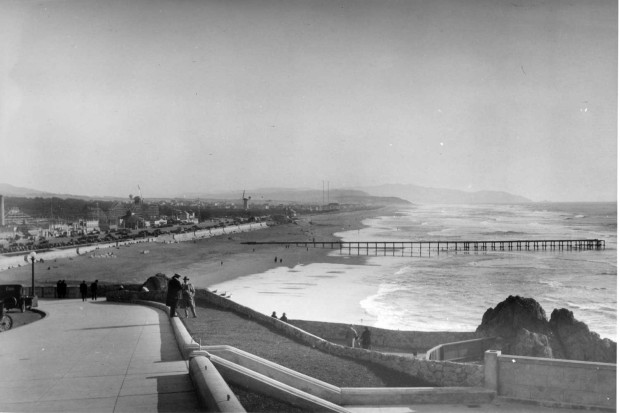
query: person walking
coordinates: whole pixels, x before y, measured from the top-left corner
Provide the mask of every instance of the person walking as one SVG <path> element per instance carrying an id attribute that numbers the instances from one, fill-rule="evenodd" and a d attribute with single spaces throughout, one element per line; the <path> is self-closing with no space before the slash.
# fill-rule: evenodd
<path id="1" fill-rule="evenodd" d="M 88 291 L 88 287 L 84 279 L 83 282 L 80 284 L 79 288 L 82 299 L 83 302 L 87 300 Z"/>
<path id="2" fill-rule="evenodd" d="M 179 280 L 181 276 L 179 274 L 175 274 L 168 283 L 168 288 L 166 301 L 166 305 L 170 307 L 170 317 L 174 317 L 177 316 L 176 311 L 179 299 L 181 298 L 181 294 L 182 286 L 180 280 Z"/>
<path id="3" fill-rule="evenodd" d="M 360 340 L 362 348 L 370 350 L 371 346 L 371 334 L 368 328 L 369 327 L 365 327 L 364 331 L 362 332 Z"/>
<path id="4" fill-rule="evenodd" d="M 195 290 L 193 286 L 189 281 L 189 277 L 184 276 L 183 280 L 184 282 L 182 286 L 182 293 L 183 307 L 185 311 L 185 317 L 188 318 L 188 306 L 192 312 L 193 318 L 197 318 L 195 307 L 195 303 L 194 298 L 195 294 Z"/>
<path id="5" fill-rule="evenodd" d="M 90 286 L 92 300 L 97 300 L 98 281 L 99 280 L 95 280 Z"/>
<path id="6" fill-rule="evenodd" d="M 354 329 L 353 325 L 351 325 L 346 329 L 345 336 L 345 341 L 347 346 L 351 347 L 355 347 L 355 343 L 358 337 L 357 331 Z"/>
<path id="7" fill-rule="evenodd" d="M 287 319 L 286 313 L 283 313 L 281 317 L 280 316 L 280 320 L 284 322 L 288 322 L 288 317 Z"/>

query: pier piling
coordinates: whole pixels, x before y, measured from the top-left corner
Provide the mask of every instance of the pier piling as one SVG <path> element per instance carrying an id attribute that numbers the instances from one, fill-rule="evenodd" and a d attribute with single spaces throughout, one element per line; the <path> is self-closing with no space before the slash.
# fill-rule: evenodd
<path id="1" fill-rule="evenodd" d="M 398 256 L 405 256 L 408 249 L 409 256 L 413 258 L 415 250 L 421 258 L 423 250 L 427 250 L 430 258 L 432 251 L 438 255 L 443 252 L 456 254 L 460 252 L 477 254 L 498 251 L 572 251 L 605 250 L 605 241 L 597 239 L 576 239 L 574 240 L 478 240 L 448 241 L 332 241 L 325 242 L 315 241 L 247 242 L 241 244 L 259 245 L 263 244 L 305 247 L 338 249 L 341 255 L 370 255 L 374 248 L 374 256 Z M 445 249 L 440 246 L 445 245 Z"/>

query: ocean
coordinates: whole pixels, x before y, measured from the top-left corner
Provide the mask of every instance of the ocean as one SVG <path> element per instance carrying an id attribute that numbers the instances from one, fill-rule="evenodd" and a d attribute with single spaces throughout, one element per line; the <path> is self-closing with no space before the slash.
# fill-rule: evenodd
<path id="1" fill-rule="evenodd" d="M 617 203 L 537 203 L 516 205 L 415 205 L 403 208 L 393 215 L 378 217 L 364 221 L 365 229 L 336 233 L 344 241 L 419 241 L 577 239 L 602 239 L 607 247 L 603 250 L 561 250 L 461 252 L 423 250 L 422 256 L 369 256 L 365 265 L 340 264 L 320 263 L 276 268 L 265 273 L 242 277 L 210 287 L 231 292 L 233 300 L 265 313 L 286 312 L 289 318 L 360 324 L 392 329 L 424 331 L 473 331 L 480 323 L 484 312 L 512 295 L 533 298 L 541 304 L 549 318 L 554 308 L 566 308 L 602 337 L 617 340 Z M 341 255 L 336 249 L 329 254 Z"/>

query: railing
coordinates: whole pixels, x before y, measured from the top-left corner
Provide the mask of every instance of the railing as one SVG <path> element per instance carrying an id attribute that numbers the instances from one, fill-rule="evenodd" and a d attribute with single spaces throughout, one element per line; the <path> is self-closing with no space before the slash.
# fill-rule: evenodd
<path id="1" fill-rule="evenodd" d="M 495 337 L 487 337 L 485 338 L 475 339 L 449 343 L 441 344 L 427 351 L 426 356 L 427 360 L 444 361 L 472 361 L 483 360 L 485 351 L 489 349 L 490 344 L 495 341 Z"/>

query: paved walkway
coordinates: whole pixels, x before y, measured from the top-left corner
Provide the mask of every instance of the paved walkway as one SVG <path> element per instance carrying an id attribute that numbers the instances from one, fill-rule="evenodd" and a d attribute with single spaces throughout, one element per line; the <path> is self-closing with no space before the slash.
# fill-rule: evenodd
<path id="1" fill-rule="evenodd" d="M 180 353 L 167 317 L 163 312 L 149 307 L 105 302 L 104 300 L 83 302 L 79 299 L 55 300 L 41 300 L 38 307 L 49 314 L 41 320 L 0 334 L 0 411 L 21 412 L 186 412 L 199 410 L 198 400 L 188 373 L 188 367 Z"/>

